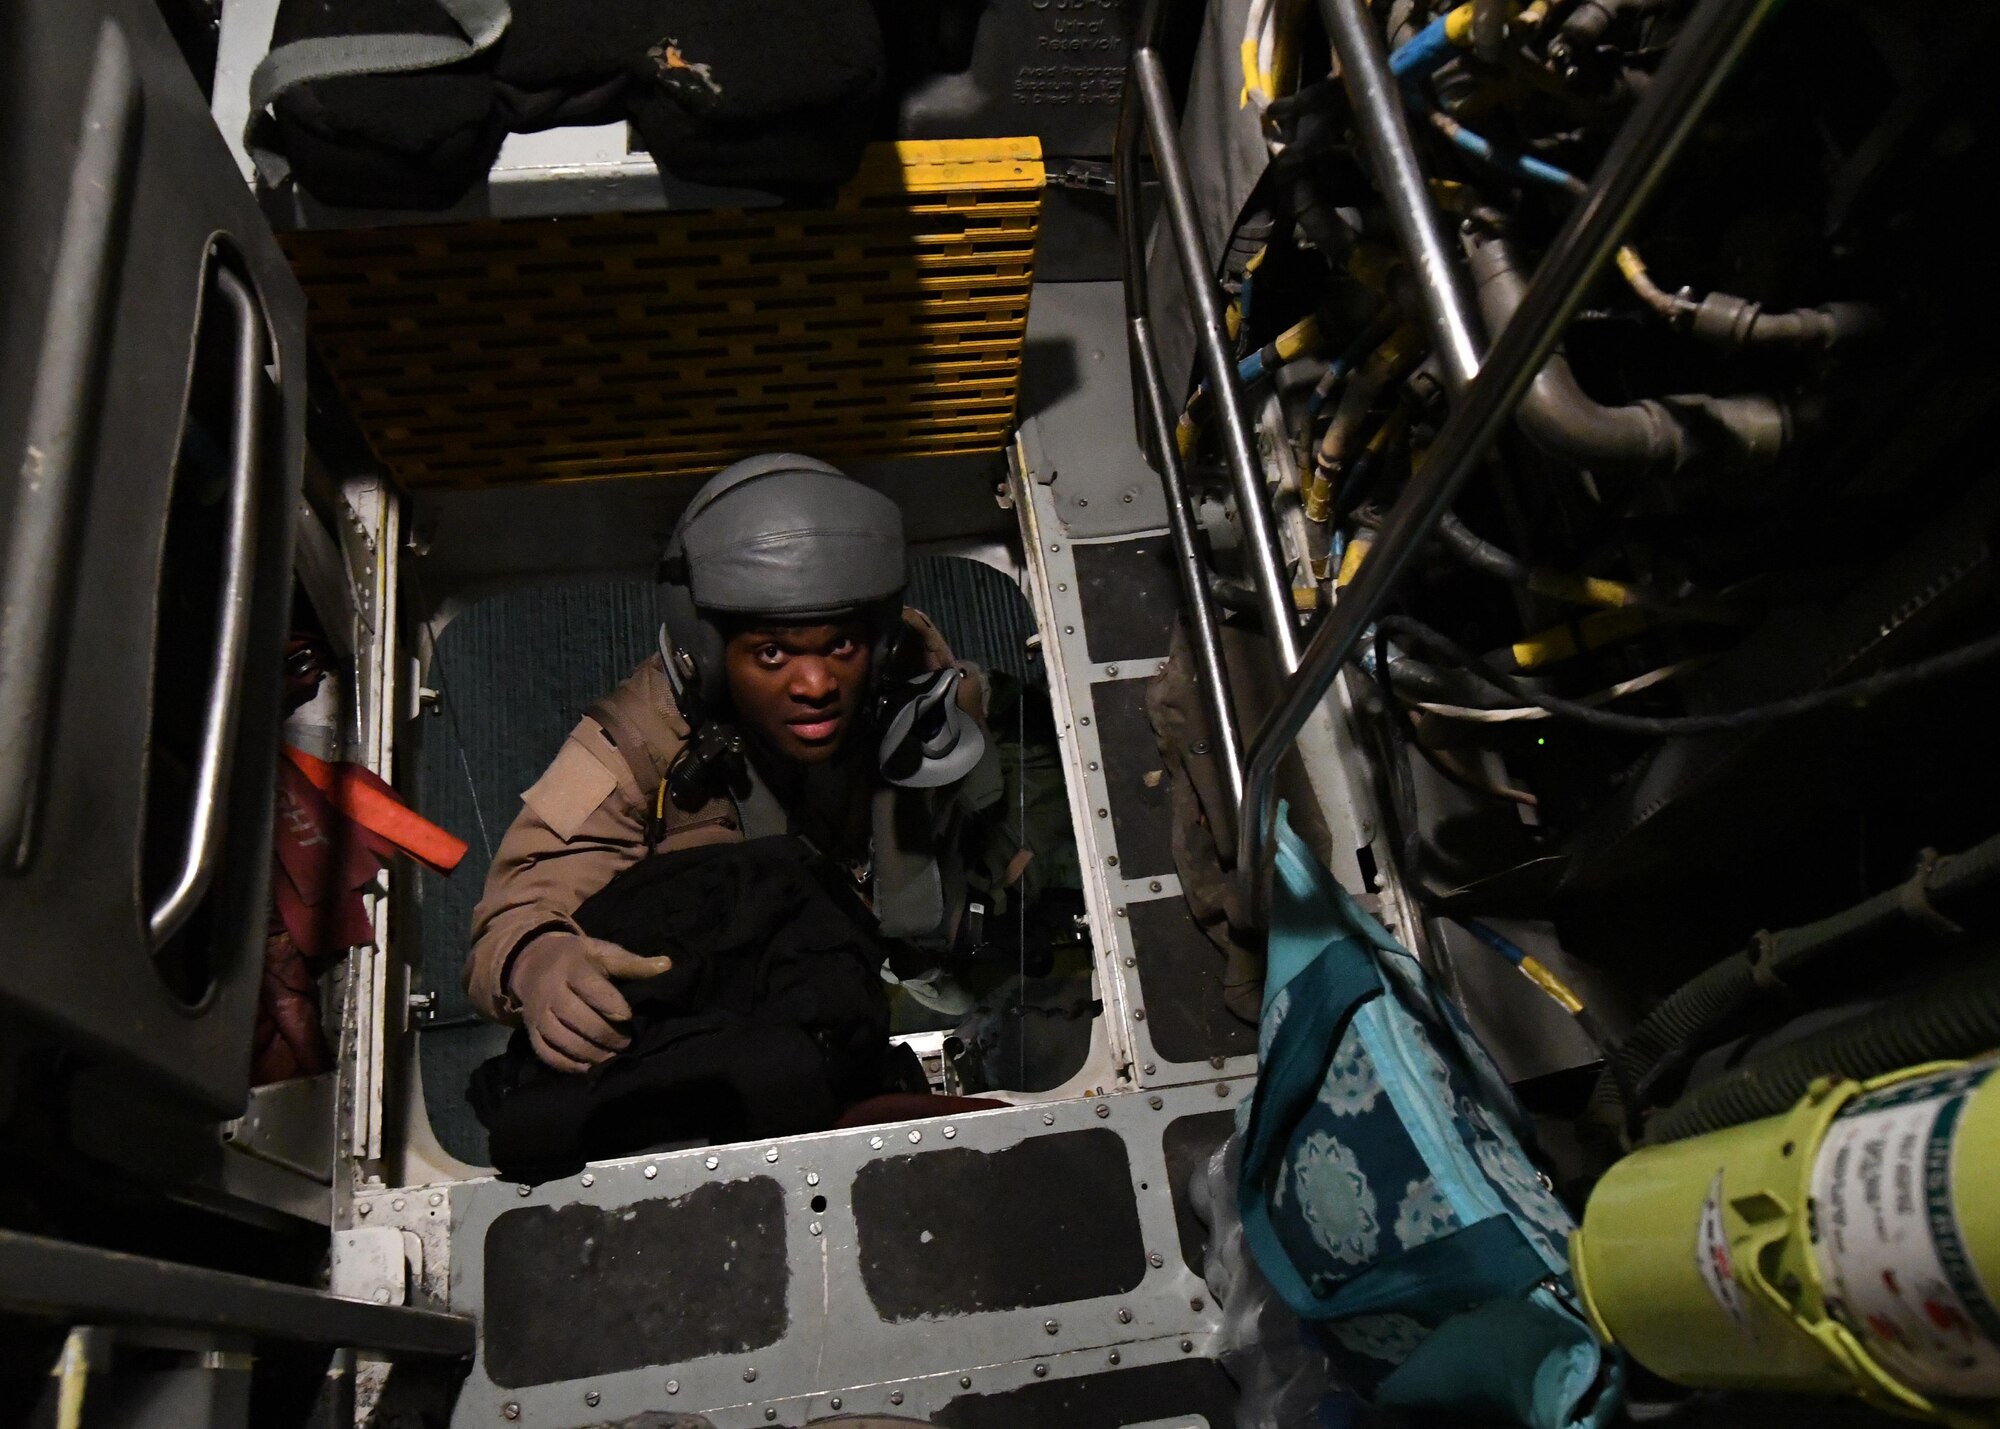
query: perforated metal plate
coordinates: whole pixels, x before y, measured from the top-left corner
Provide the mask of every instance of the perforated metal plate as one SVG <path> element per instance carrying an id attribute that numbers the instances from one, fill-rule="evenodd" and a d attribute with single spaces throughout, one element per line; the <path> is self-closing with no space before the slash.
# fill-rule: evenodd
<path id="1" fill-rule="evenodd" d="M 879 458 L 995 450 L 1013 423 L 1044 177 L 1036 139 L 888 143 L 874 146 L 831 210 L 636 212 L 281 235 L 310 301 L 310 332 L 379 457 L 406 486 L 474 485 L 604 477 L 706 473 L 740 456 L 789 441 L 827 456 Z"/>

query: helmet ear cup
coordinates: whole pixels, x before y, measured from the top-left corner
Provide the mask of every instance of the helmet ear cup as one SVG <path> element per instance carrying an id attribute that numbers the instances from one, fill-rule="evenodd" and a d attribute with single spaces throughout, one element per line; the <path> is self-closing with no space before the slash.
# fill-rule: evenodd
<path id="1" fill-rule="evenodd" d="M 690 719 L 727 708 L 728 701 L 724 657 L 724 636 L 718 627 L 695 606 L 686 583 L 670 583 L 663 587 L 663 654 L 668 666 L 669 679 L 678 696 L 698 709 L 683 709 L 683 715 Z"/>

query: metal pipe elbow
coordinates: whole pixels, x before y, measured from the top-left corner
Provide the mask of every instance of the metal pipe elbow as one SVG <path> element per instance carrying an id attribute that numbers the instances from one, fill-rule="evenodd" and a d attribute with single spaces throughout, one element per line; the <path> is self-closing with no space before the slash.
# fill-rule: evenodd
<path id="1" fill-rule="evenodd" d="M 1700 465 L 1724 472 L 1762 469 L 1774 463 L 1790 445 L 1790 417 L 1782 404 L 1767 396 L 1678 395 L 1615 406 L 1599 403 L 1581 388 L 1566 357 L 1559 352 L 1551 356 L 1533 380 L 1516 413 L 1519 426 L 1533 443 L 1553 456 L 1604 475 L 1671 474 Z M 1500 333 L 1519 306 L 1527 286 L 1504 239 L 1489 233 L 1473 233 L 1465 243 L 1482 313 L 1491 333 Z"/>

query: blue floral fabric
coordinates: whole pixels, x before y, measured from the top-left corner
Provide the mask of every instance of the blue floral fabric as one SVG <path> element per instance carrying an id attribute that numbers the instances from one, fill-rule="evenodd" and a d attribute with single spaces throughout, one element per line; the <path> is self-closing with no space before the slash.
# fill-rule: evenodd
<path id="1" fill-rule="evenodd" d="M 1588 1429 L 1617 1410 L 1620 1363 L 1592 1339 L 1568 1278 L 1567 1241 L 1575 1221 L 1515 1134 L 1521 1118 L 1505 1082 L 1456 1010 L 1437 997 L 1419 965 L 1314 862 L 1281 818 L 1257 1100 L 1240 1114 L 1247 1142 L 1241 1195 L 1249 1244 L 1273 1284 L 1314 1327 L 1347 1386 L 1379 1403 L 1500 1415 L 1539 1429 Z"/>

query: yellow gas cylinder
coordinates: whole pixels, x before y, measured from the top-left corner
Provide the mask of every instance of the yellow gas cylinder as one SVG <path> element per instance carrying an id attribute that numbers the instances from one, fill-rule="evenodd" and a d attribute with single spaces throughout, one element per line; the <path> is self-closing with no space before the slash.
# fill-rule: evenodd
<path id="1" fill-rule="evenodd" d="M 1662 1377 L 1689 1386 L 1855 1394 L 1880 1407 L 1968 1429 L 2000 1425 L 2000 1083 L 1994 1058 L 1977 1062 L 1912 1068 L 1863 1083 L 1826 1079 L 1783 1115 L 1639 1151 L 1616 1164 L 1595 1187 L 1571 1250 L 1577 1285 L 1600 1334 Z"/>

